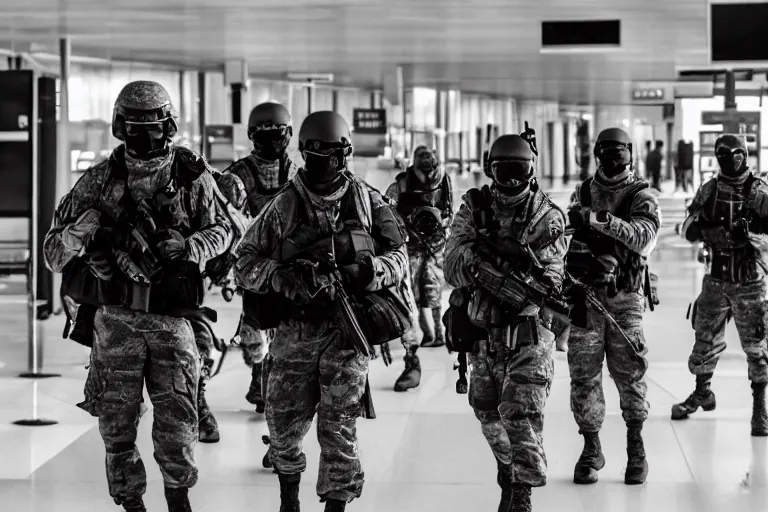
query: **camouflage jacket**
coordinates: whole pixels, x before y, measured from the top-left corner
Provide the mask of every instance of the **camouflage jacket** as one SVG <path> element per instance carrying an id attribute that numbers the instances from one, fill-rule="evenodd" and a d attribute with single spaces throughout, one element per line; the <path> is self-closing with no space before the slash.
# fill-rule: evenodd
<path id="1" fill-rule="evenodd" d="M 617 213 L 622 206 L 624 199 L 640 179 L 631 174 L 627 180 L 613 186 L 604 185 L 598 178 L 590 180 L 590 227 L 599 233 L 619 242 L 630 251 L 645 258 L 649 256 L 655 247 L 658 235 L 658 231 L 662 223 L 660 210 L 657 199 L 647 188 L 636 193 L 629 208 L 624 207 L 629 214 L 629 219 L 618 218 Z M 578 183 L 571 197 L 570 209 L 581 206 L 582 183 Z M 597 212 L 608 212 L 606 223 L 597 221 Z"/>
<path id="2" fill-rule="evenodd" d="M 286 154 L 282 162 L 266 162 L 251 154 L 233 163 L 223 172 L 233 174 L 239 177 L 245 187 L 246 201 L 242 204 L 235 204 L 236 207 L 252 218 L 257 216 L 265 206 L 284 185 L 296 175 L 297 167 Z"/>
<path id="3" fill-rule="evenodd" d="M 299 221 L 296 214 L 298 205 L 309 200 L 313 204 L 304 204 L 309 213 L 311 227 L 321 236 L 328 236 L 340 230 L 338 215 L 340 198 L 347 192 L 354 195 L 358 218 L 377 244 L 383 248 L 373 259 L 374 280 L 366 287 L 369 292 L 402 283 L 408 263 L 404 242 L 392 247 L 387 239 L 382 238 L 381 233 L 391 230 L 397 222 L 394 213 L 378 192 L 369 188 L 359 177 L 348 174 L 348 189 L 328 198 L 317 196 L 308 191 L 299 172 L 291 181 L 291 186 L 284 187 L 266 207 L 249 228 L 238 250 L 239 258 L 235 268 L 236 285 L 256 293 L 268 293 L 271 276 L 281 263 L 276 257 L 283 243 L 295 230 Z"/>
<path id="4" fill-rule="evenodd" d="M 562 211 L 554 204 L 544 192 L 538 190 L 529 193 L 528 197 L 519 205 L 512 207 L 505 205 L 505 198 L 495 192 L 492 206 L 494 215 L 500 224 L 498 244 L 504 247 L 504 238 L 511 238 L 528 245 L 544 268 L 544 277 L 554 289 L 560 290 L 563 284 L 565 271 L 565 257 L 569 241 L 565 235 L 565 218 Z M 483 259 L 475 248 L 476 241 L 480 235 L 465 197 L 465 201 L 455 215 L 446 247 L 445 266 L 444 265 L 446 281 L 454 287 L 465 287 L 474 284 L 474 278 L 471 272 L 473 264 Z"/>
<path id="5" fill-rule="evenodd" d="M 190 210 L 185 212 L 192 232 L 186 237 L 186 249 L 183 259 L 197 263 L 202 269 L 207 261 L 227 251 L 233 242 L 233 228 L 209 167 L 203 158 L 186 148 L 174 147 L 174 165 L 193 170 L 193 174 L 200 174 L 192 183 L 188 193 L 188 206 Z M 101 200 L 114 207 L 115 213 L 120 214 L 120 198 L 128 192 L 125 181 L 114 179 L 111 167 L 116 152 L 124 150 L 122 145 L 114 150 L 113 156 L 88 169 L 68 194 L 63 197 L 55 213 L 51 229 L 45 236 L 43 249 L 47 267 L 54 272 L 61 272 L 80 252 L 68 247 L 62 240 L 62 234 L 67 227 L 73 225 L 81 215 L 90 209 L 98 209 Z"/>

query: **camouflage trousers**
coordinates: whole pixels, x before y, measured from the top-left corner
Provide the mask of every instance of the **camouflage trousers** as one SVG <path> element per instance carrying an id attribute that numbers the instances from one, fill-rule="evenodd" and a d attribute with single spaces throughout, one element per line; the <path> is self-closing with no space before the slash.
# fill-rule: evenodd
<path id="1" fill-rule="evenodd" d="M 292 320 L 278 327 L 267 358 L 267 390 L 266 417 L 270 435 L 269 457 L 276 471 L 283 474 L 296 474 L 306 470 L 306 458 L 301 444 L 309 429 L 317 411 L 317 435 L 321 449 L 317 489 L 317 493 L 321 498 L 348 501 L 361 495 L 364 479 L 357 446 L 356 421 L 361 411 L 361 399 L 364 393 L 369 359 L 354 350 L 333 322 L 305 323 Z"/>
<path id="2" fill-rule="evenodd" d="M 549 395 L 554 373 L 554 335 L 537 320 L 538 340 L 530 340 L 531 336 L 518 336 L 518 348 L 511 352 L 503 349 L 495 353 L 487 353 L 483 350 L 470 356 L 471 369 L 469 387 L 469 402 L 481 424 L 481 430 L 498 462 L 509 468 L 510 482 L 537 487 L 546 485 L 547 462 L 542 437 L 545 405 Z"/>
<path id="3" fill-rule="evenodd" d="M 159 465 L 166 488 L 190 488 L 197 482 L 198 473 L 194 460 L 194 448 L 198 440 L 197 391 L 200 373 L 199 358 L 192 329 L 188 320 L 128 310 L 120 307 L 100 307 L 96 314 L 91 366 L 85 388 L 85 401 L 77 405 L 99 419 L 99 430 L 106 447 L 106 471 L 110 494 L 118 505 L 128 498 L 142 496 L 146 490 L 146 474 L 143 462 L 135 444 L 144 384 L 154 407 L 153 439 L 155 459 Z"/>
<path id="4" fill-rule="evenodd" d="M 254 400 L 264 400 L 262 388 L 266 378 L 264 374 L 264 359 L 268 352 L 270 343 L 274 336 L 275 330 L 263 330 L 258 328 L 255 323 L 249 320 L 246 313 L 243 313 L 243 317 L 241 321 L 239 333 L 240 339 L 240 345 L 244 361 L 246 365 L 252 368 L 252 379 L 250 387 L 249 394 Z"/>
<path id="5" fill-rule="evenodd" d="M 604 359 L 619 392 L 621 410 L 626 423 L 644 422 L 647 418 L 649 405 L 646 400 L 647 388 L 645 376 L 648 365 L 646 358 L 637 356 L 619 332 L 603 317 L 589 309 L 587 316 L 587 328 L 571 326 L 567 355 L 571 380 L 571 409 L 581 432 L 598 432 L 602 427 L 605 417 L 605 403 L 602 380 Z M 621 292 L 611 299 L 602 291 L 597 291 L 598 298 L 629 337 L 645 345 L 642 318 L 645 308 L 645 298 L 638 292 L 629 293 Z"/>
<path id="6" fill-rule="evenodd" d="M 766 339 L 768 332 L 768 317 L 766 303 L 768 299 L 768 287 L 764 280 L 741 284 L 728 283 L 705 275 L 701 293 L 696 302 L 694 314 L 695 343 L 688 363 L 689 369 L 694 375 L 713 373 L 717 365 L 720 355 L 726 348 L 724 337 L 725 328 L 729 316 L 733 316 L 742 346 L 747 358 L 749 380 L 755 383 L 768 383 L 768 346 Z"/>
<path id="7" fill-rule="evenodd" d="M 212 338 L 212 334 L 208 327 L 201 322 L 194 320 L 189 320 L 195 337 L 195 342 L 198 352 L 201 364 L 200 375 L 205 382 L 209 380 L 213 370 L 214 360 L 210 355 L 215 348 L 214 340 Z"/>
<path id="8" fill-rule="evenodd" d="M 441 308 L 442 291 L 444 282 L 443 264 L 444 260 L 444 253 L 440 252 L 436 253 L 436 258 L 431 256 L 424 250 L 409 249 L 409 253 L 410 273 L 412 281 L 412 288 L 417 307 L 422 308 L 437 309 Z"/>

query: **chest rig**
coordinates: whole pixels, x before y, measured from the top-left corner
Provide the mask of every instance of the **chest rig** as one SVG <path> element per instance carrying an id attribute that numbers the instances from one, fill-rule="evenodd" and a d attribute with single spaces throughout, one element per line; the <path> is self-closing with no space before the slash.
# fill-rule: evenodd
<path id="1" fill-rule="evenodd" d="M 408 245 L 413 250 L 426 246 L 427 252 L 436 253 L 441 251 L 445 243 L 445 230 L 442 223 L 445 213 L 452 210 L 451 188 L 448 176 L 444 176 L 439 185 L 435 189 L 419 190 L 423 186 L 412 174 L 407 172 L 399 174 L 396 180 L 398 187 L 398 194 L 397 209 L 411 234 Z M 439 218 L 441 220 L 435 223 L 435 218 Z"/>
<path id="2" fill-rule="evenodd" d="M 741 186 L 732 186 L 720 181 L 716 176 L 713 180 L 715 181 L 712 194 L 705 199 L 703 218 L 715 225 L 721 226 L 729 232 L 734 230 L 736 222 L 746 216 L 745 205 L 753 191 L 757 179 L 751 172 Z M 711 256 L 710 275 L 714 278 L 733 283 L 739 283 L 759 279 L 758 256 L 755 249 L 749 241 L 735 244 L 731 247 L 711 247 Z"/>
<path id="3" fill-rule="evenodd" d="M 622 243 L 612 238 L 596 232 L 588 228 L 577 230 L 574 234 L 572 242 L 566 257 L 566 267 L 569 273 L 575 277 L 584 279 L 589 285 L 592 273 L 602 271 L 602 267 L 597 261 L 597 257 L 607 255 L 615 257 L 618 262 L 616 285 L 619 291 L 633 292 L 643 290 L 650 281 L 648 271 L 647 258 L 632 251 Z M 624 221 L 631 220 L 632 203 L 637 195 L 651 185 L 644 181 L 638 181 L 630 185 L 623 198 L 615 206 L 611 214 Z M 590 177 L 581 184 L 579 192 L 579 202 L 584 208 L 589 208 L 593 205 L 591 186 L 594 178 Z"/>

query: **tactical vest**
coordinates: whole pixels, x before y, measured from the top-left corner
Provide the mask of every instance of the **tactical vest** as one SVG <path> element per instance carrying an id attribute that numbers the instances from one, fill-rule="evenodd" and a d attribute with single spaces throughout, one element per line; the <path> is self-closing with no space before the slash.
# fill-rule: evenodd
<path id="1" fill-rule="evenodd" d="M 615 257 L 619 264 L 616 282 L 617 290 L 630 292 L 642 290 L 644 286 L 651 279 L 647 274 L 647 258 L 632 251 L 623 244 L 610 237 L 597 233 L 590 229 L 580 229 L 574 234 L 573 240 L 577 244 L 572 244 L 573 250 L 569 249 L 566 259 L 567 270 L 576 276 L 586 276 L 591 271 L 599 267 L 595 266 L 597 256 L 608 255 Z M 631 221 L 631 210 L 633 201 L 637 194 L 651 186 L 646 181 L 639 181 L 633 184 L 613 214 L 618 218 L 626 222 Z M 590 177 L 582 182 L 579 193 L 579 202 L 583 207 L 588 208 L 592 206 L 592 200 L 590 188 L 594 178 Z M 586 245 L 589 251 L 588 255 L 579 249 L 583 247 L 579 243 Z"/>
<path id="2" fill-rule="evenodd" d="M 251 158 L 247 157 L 241 160 L 244 166 L 246 171 L 238 175 L 242 180 L 245 186 L 247 195 L 247 202 L 250 215 L 254 217 L 260 213 L 264 207 L 285 185 L 289 180 L 289 173 L 292 163 L 288 156 L 284 155 L 279 161 L 278 183 L 279 187 L 271 189 L 264 187 L 258 177 L 260 170 L 256 164 Z"/>
<path id="3" fill-rule="evenodd" d="M 156 192 L 149 202 L 154 213 L 153 217 L 157 230 L 174 229 L 186 238 L 200 229 L 200 219 L 190 213 L 196 211 L 198 205 L 194 203 L 194 197 L 190 192 L 205 168 L 194 168 L 190 162 L 185 162 L 184 148 L 175 149 L 174 159 L 172 163 L 169 183 Z M 162 266 L 151 286 L 149 312 L 160 314 L 183 309 L 197 309 L 202 303 L 204 294 L 203 281 L 197 262 L 176 261 Z M 107 282 L 95 278 L 80 259 L 76 258 L 65 270 L 62 282 L 62 293 L 71 297 L 78 303 L 96 305 L 129 305 L 131 285 L 128 278 L 115 268 L 112 279 Z M 137 206 L 127 187 L 127 173 L 123 151 L 117 149 L 110 157 L 102 189 L 94 208 L 102 212 L 101 222 L 103 227 L 114 227 L 125 229 L 123 222 L 134 223 Z M 128 247 L 119 248 L 131 254 L 136 245 L 132 239 Z M 112 214 L 117 217 L 117 222 L 111 219 Z"/>
<path id="4" fill-rule="evenodd" d="M 715 278 L 734 283 L 753 280 L 759 278 L 758 265 L 758 256 L 755 249 L 750 242 L 746 241 L 731 248 L 711 247 L 712 258 L 710 269 L 710 275 Z M 744 205 L 757 179 L 751 172 L 740 189 L 732 192 L 720 189 L 717 176 L 713 178 L 714 184 L 714 192 L 706 198 L 703 207 L 704 219 L 722 227 L 729 231 L 733 231 L 735 221 L 744 216 Z"/>
<path id="5" fill-rule="evenodd" d="M 408 172 L 402 172 L 396 178 L 396 182 L 398 186 L 398 194 L 397 209 L 399 213 L 404 219 L 420 209 L 427 207 L 437 208 L 442 211 L 450 208 L 452 200 L 450 182 L 447 173 L 436 188 L 428 190 L 417 190 L 418 187 L 423 186 Z"/>

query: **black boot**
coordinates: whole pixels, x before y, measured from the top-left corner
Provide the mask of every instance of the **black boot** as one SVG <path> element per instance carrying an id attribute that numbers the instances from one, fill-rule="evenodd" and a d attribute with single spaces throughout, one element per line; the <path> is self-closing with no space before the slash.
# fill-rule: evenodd
<path id="1" fill-rule="evenodd" d="M 751 423 L 751 435 L 757 437 L 763 437 L 768 436 L 768 412 L 766 409 L 766 383 L 752 383 L 753 397 L 753 411 Z"/>
<path id="2" fill-rule="evenodd" d="M 605 463 L 605 459 L 602 451 L 598 432 L 585 432 L 581 432 L 584 438 L 584 447 L 579 459 L 576 464 L 574 471 L 574 483 L 579 484 L 592 484 L 598 482 L 598 471 L 604 467 Z"/>
<path id="3" fill-rule="evenodd" d="M 135 498 L 129 498 L 123 501 L 122 504 L 125 512 L 147 512 L 147 511 L 144 505 L 142 497 L 137 497 Z"/>
<path id="4" fill-rule="evenodd" d="M 713 411 L 716 407 L 716 401 L 715 394 L 710 390 L 711 381 L 713 374 L 696 375 L 696 389 L 684 402 L 673 405 L 671 419 L 676 420 L 686 419 L 691 414 L 697 411 L 700 407 L 705 411 Z"/>
<path id="5" fill-rule="evenodd" d="M 220 441 L 220 435 L 218 429 L 218 425 L 216 420 L 209 408 L 204 394 L 205 390 L 205 383 L 202 377 L 199 382 L 197 401 L 199 424 L 199 441 L 205 443 L 215 443 Z"/>
<path id="6" fill-rule="evenodd" d="M 648 473 L 648 468 L 642 435 L 642 423 L 637 424 L 628 424 L 627 441 L 627 450 L 628 460 L 625 475 L 625 484 L 630 485 L 637 485 L 645 483 Z"/>
<path id="7" fill-rule="evenodd" d="M 280 490 L 281 504 L 279 512 L 300 512 L 299 492 L 301 475 L 301 473 L 286 475 L 279 473 L 278 474 L 280 485 Z"/>
<path id="8" fill-rule="evenodd" d="M 188 497 L 188 488 L 171 488 L 165 487 L 165 495 L 168 507 L 168 512 L 192 512 Z"/>
<path id="9" fill-rule="evenodd" d="M 403 392 L 419 386 L 421 378 L 421 370 L 420 361 L 416 353 L 418 346 L 415 345 L 408 348 L 406 355 L 404 356 L 405 368 L 403 372 L 398 378 L 394 386 L 394 391 L 399 392 Z"/>
<path id="10" fill-rule="evenodd" d="M 523 484 L 513 484 L 512 489 L 512 506 L 509 510 L 509 512 L 532 512 L 531 495 L 531 487 Z"/>
<path id="11" fill-rule="evenodd" d="M 273 464 L 269 458 L 269 447 L 262 460 L 262 466 L 267 469 L 269 469 L 273 468 Z M 269 436 L 263 435 L 262 437 L 262 441 L 265 445 L 269 446 L 270 442 L 270 440 Z"/>
<path id="12" fill-rule="evenodd" d="M 498 512 L 509 512 L 512 504 L 512 488 L 511 477 L 509 467 L 503 464 L 497 459 L 497 483 L 501 489 L 501 500 L 498 508 Z"/>
<path id="13" fill-rule="evenodd" d="M 325 512 L 344 512 L 346 507 L 346 502 L 344 501 L 332 499 L 327 499 L 325 502 Z"/>

